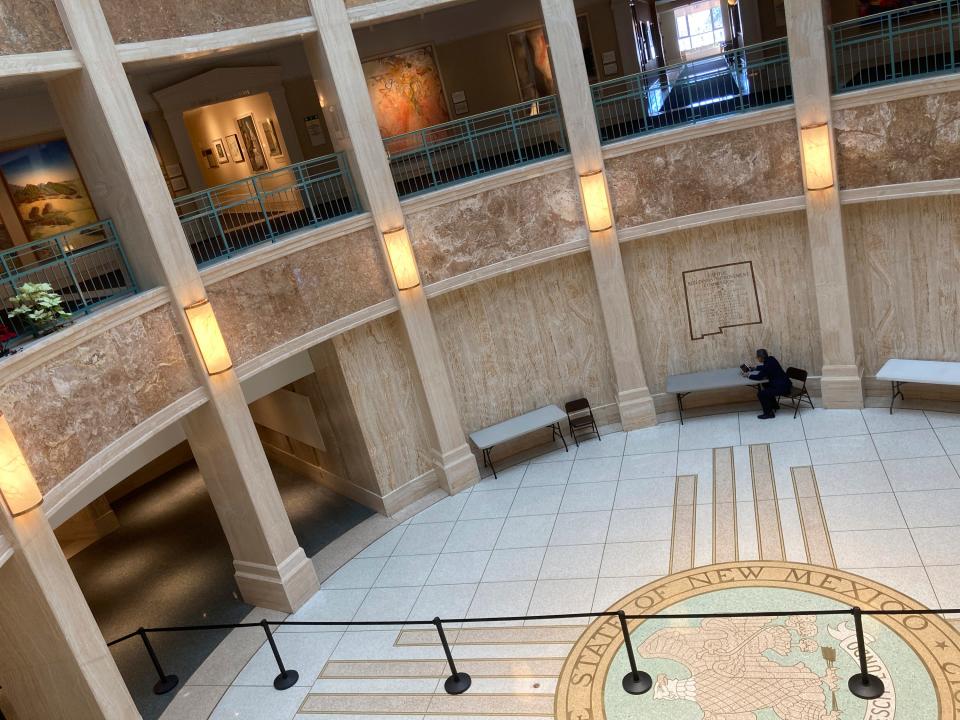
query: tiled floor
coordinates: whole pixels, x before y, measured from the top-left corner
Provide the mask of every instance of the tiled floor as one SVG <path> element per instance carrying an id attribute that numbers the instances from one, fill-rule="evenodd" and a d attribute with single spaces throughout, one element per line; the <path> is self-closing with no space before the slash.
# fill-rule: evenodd
<path id="1" fill-rule="evenodd" d="M 603 608 L 631 590 L 668 572 L 675 476 L 697 474 L 697 563 L 710 562 L 713 448 L 733 446 L 738 514 L 748 520 L 753 504 L 749 444 L 769 444 L 787 559 L 805 559 L 790 467 L 813 465 L 838 566 L 880 581 L 931 606 L 960 606 L 960 414 L 899 410 L 893 415 L 880 408 L 860 411 L 806 411 L 795 421 L 788 412 L 760 423 L 753 413 L 727 413 L 625 433 L 619 432 L 510 467 L 460 495 L 444 499 L 394 529 L 336 572 L 293 619 L 342 621 L 352 619 L 419 619 L 584 611 Z M 319 716 L 295 714 L 327 659 L 383 658 L 398 632 L 362 630 L 311 632 L 283 628 L 278 645 L 302 675 L 299 686 L 281 694 L 273 690 L 269 651 L 262 647 L 250 662 L 238 662 L 230 688 L 205 686 L 203 667 L 186 685 L 194 703 L 178 698 L 164 719 L 205 717 L 305 720 Z M 756 538 L 745 532 L 740 545 L 741 559 L 756 557 Z M 178 708 L 190 705 L 207 709 L 179 715 Z M 422 657 L 435 659 L 437 649 L 424 647 Z"/>

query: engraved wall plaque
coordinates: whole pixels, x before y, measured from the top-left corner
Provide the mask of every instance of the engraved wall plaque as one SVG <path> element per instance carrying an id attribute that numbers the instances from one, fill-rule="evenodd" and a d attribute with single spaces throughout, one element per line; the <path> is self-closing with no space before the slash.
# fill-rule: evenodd
<path id="1" fill-rule="evenodd" d="M 752 261 L 739 262 L 691 270 L 682 272 L 691 340 L 699 340 L 708 335 L 720 334 L 726 328 L 762 323 L 762 318 Z"/>

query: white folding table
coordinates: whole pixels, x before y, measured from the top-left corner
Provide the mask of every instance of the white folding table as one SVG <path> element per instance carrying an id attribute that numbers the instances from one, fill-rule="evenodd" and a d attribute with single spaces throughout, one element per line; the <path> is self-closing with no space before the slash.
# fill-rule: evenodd
<path id="1" fill-rule="evenodd" d="M 666 387 L 667 393 L 676 394 L 681 424 L 683 424 L 683 410 L 682 401 L 684 397 L 692 392 L 761 385 L 765 380 L 752 380 L 742 374 L 740 368 L 724 368 L 722 369 L 710 370 L 691 373 L 668 375 Z"/>
<path id="2" fill-rule="evenodd" d="M 527 434 L 540 429 L 552 428 L 552 440 L 558 435 L 563 442 L 564 448 L 569 451 L 559 423 L 568 416 L 557 405 L 548 405 L 471 433 L 469 437 L 478 449 L 482 451 L 485 466 L 489 465 L 496 479 L 497 475 L 490 454 L 494 446 Z"/>
<path id="3" fill-rule="evenodd" d="M 886 380 L 891 382 L 892 394 L 890 408 L 892 414 L 897 395 L 903 400 L 902 385 L 909 383 L 915 383 L 960 386 L 960 362 L 901 359 L 892 358 L 887 360 L 875 377 L 879 380 Z"/>

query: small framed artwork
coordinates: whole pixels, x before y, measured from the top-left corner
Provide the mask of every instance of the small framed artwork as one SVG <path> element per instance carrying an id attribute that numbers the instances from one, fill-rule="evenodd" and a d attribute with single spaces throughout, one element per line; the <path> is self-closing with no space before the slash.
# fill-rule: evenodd
<path id="1" fill-rule="evenodd" d="M 244 162 L 244 154 L 237 134 L 230 134 L 225 137 L 226 148 L 232 162 L 237 163 Z"/>
<path id="2" fill-rule="evenodd" d="M 610 51 L 606 51 L 602 53 L 602 62 L 605 64 L 616 63 L 616 55 L 615 51 Z"/>
<path id="3" fill-rule="evenodd" d="M 230 162 L 224 143 L 223 139 L 219 138 L 213 141 L 212 146 L 215 152 L 218 162 L 222 164 Z"/>
<path id="4" fill-rule="evenodd" d="M 613 63 L 604 64 L 603 69 L 605 76 L 610 76 L 615 75 L 618 71 L 618 67 L 617 63 L 613 62 Z"/>
<path id="5" fill-rule="evenodd" d="M 179 191 L 187 189 L 187 184 L 185 179 L 182 175 L 171 179 L 170 182 L 171 188 L 175 191 Z"/>
<path id="6" fill-rule="evenodd" d="M 466 102 L 456 102 L 454 105 L 454 110 L 456 115 L 462 115 L 468 113 L 468 106 Z"/>
<path id="7" fill-rule="evenodd" d="M 261 125 L 265 139 L 266 139 L 269 152 L 271 157 L 279 156 L 283 154 L 275 126 L 272 118 L 262 122 Z"/>
<path id="8" fill-rule="evenodd" d="M 305 126 L 312 146 L 320 146 L 326 143 L 326 137 L 323 124 L 319 113 L 304 117 Z"/>
<path id="9" fill-rule="evenodd" d="M 255 172 L 265 171 L 269 167 L 253 114 L 237 117 L 236 122 L 244 151 L 250 163 L 251 169 Z"/>
<path id="10" fill-rule="evenodd" d="M 452 93 L 451 98 L 454 103 L 462 103 L 466 101 L 465 92 L 461 90 Z"/>
<path id="11" fill-rule="evenodd" d="M 181 165 L 176 163 L 165 166 L 166 171 L 167 175 L 172 178 L 183 175 Z"/>
<path id="12" fill-rule="evenodd" d="M 207 164 L 207 167 L 212 169 L 219 167 L 219 162 L 213 148 L 205 148 L 200 151 Z"/>

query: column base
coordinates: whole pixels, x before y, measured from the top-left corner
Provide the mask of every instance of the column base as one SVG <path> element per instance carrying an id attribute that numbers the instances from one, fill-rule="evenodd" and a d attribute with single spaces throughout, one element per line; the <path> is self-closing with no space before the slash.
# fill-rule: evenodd
<path id="1" fill-rule="evenodd" d="M 834 365 L 823 367 L 821 379 L 821 394 L 823 407 L 829 409 L 862 409 L 864 406 L 862 376 L 861 372 L 857 365 Z"/>
<path id="2" fill-rule="evenodd" d="M 450 494 L 455 494 L 479 482 L 480 477 L 479 468 L 475 457 L 470 449 L 468 444 L 464 444 L 450 451 L 438 455 L 436 459 L 438 472 L 440 476 L 440 486 Z"/>
<path id="3" fill-rule="evenodd" d="M 622 429 L 626 431 L 657 425 L 656 414 L 653 400 L 648 388 L 646 386 L 618 392 L 618 403 L 621 421 Z"/>
<path id="4" fill-rule="evenodd" d="M 235 560 L 234 565 L 236 570 L 235 577 L 243 599 L 247 603 L 259 607 L 291 613 L 298 609 L 319 590 L 320 584 L 313 564 L 306 556 L 302 548 L 298 549 L 277 566 Z"/>

